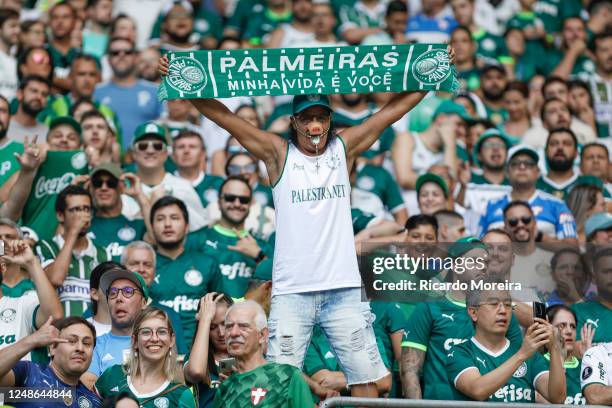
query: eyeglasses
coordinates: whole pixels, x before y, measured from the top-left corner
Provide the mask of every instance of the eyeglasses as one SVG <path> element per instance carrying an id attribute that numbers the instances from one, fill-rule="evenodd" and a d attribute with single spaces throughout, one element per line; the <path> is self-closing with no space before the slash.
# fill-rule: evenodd
<path id="1" fill-rule="evenodd" d="M 135 54 L 135 50 L 131 49 L 127 50 L 111 50 L 108 52 L 110 57 L 115 57 L 120 56 L 131 55 Z"/>
<path id="2" fill-rule="evenodd" d="M 490 149 L 497 148 L 502 149 L 506 148 L 506 146 L 503 142 L 491 141 L 487 141 L 482 144 L 482 148 L 486 148 Z"/>
<path id="3" fill-rule="evenodd" d="M 77 206 L 70 208 L 67 209 L 67 212 L 72 213 L 79 213 L 83 212 L 90 213 L 92 209 L 91 206 L 83 205 L 85 206 Z"/>
<path id="4" fill-rule="evenodd" d="M 521 222 L 525 225 L 527 225 L 531 223 L 533 219 L 531 216 L 522 216 L 524 217 L 516 218 L 512 218 L 508 219 L 508 223 L 511 227 L 515 227 Z"/>
<path id="5" fill-rule="evenodd" d="M 116 177 L 110 177 L 106 179 L 98 178 L 92 178 L 91 182 L 93 187 L 97 189 L 101 187 L 102 187 L 105 183 L 108 188 L 113 189 L 117 188 L 119 181 Z"/>
<path id="6" fill-rule="evenodd" d="M 170 330 L 167 328 L 162 327 L 154 330 L 155 329 L 149 328 L 141 328 L 138 332 L 141 338 L 145 340 L 152 338 L 153 334 L 155 333 L 158 338 L 162 339 L 166 339 L 170 337 Z"/>
<path id="7" fill-rule="evenodd" d="M 108 289 L 107 294 L 108 299 L 113 299 L 117 298 L 120 292 L 121 292 L 124 297 L 127 298 L 131 298 L 137 292 L 141 292 L 139 289 L 132 287 L 116 288 L 118 287 L 112 287 Z"/>
<path id="8" fill-rule="evenodd" d="M 533 169 L 537 165 L 534 161 L 528 160 L 518 160 L 514 161 L 511 161 L 509 165 L 511 169 L 521 168 L 519 167 L 524 167 L 528 169 Z"/>
<path id="9" fill-rule="evenodd" d="M 250 203 L 251 199 L 251 197 L 246 196 L 242 196 L 230 194 L 223 194 L 223 200 L 229 203 L 235 202 L 237 198 L 241 204 L 245 205 Z"/>
<path id="10" fill-rule="evenodd" d="M 164 143 L 159 141 L 154 141 L 148 140 L 150 141 L 140 141 L 135 144 L 135 147 L 140 151 L 145 151 L 149 149 L 152 146 L 155 151 L 162 151 L 164 147 Z"/>
<path id="11" fill-rule="evenodd" d="M 503 300 L 498 300 L 496 301 L 492 301 L 479 303 L 478 306 L 490 306 L 496 309 L 497 309 L 501 306 L 505 309 L 510 309 L 514 310 L 515 306 L 513 305 L 512 301 Z"/>
<path id="12" fill-rule="evenodd" d="M 251 164 L 241 165 L 228 165 L 227 171 L 229 175 L 235 176 L 238 175 L 245 173 L 252 173 L 256 172 L 257 168 L 257 164 L 255 163 L 249 163 Z"/>

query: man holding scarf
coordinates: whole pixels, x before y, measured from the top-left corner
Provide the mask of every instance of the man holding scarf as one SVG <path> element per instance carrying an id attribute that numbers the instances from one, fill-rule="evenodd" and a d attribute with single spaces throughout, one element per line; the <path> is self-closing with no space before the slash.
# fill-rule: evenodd
<path id="1" fill-rule="evenodd" d="M 427 92 L 416 91 L 397 93 L 389 103 L 363 123 L 346 129 L 338 135 L 331 121 L 332 110 L 326 95 L 298 95 L 293 98 L 290 137 L 288 141 L 277 135 L 257 128 L 242 120 L 216 99 L 191 99 L 192 104 L 205 116 L 236 137 L 242 146 L 265 163 L 273 191 L 277 225 L 273 272 L 272 304 L 269 319 L 269 340 L 267 358 L 277 363 L 285 363 L 301 368 L 314 324 L 320 325 L 337 355 L 354 397 L 378 397 L 375 382 L 389 374 L 378 351 L 372 325 L 374 318 L 367 303 L 361 301 L 361 284 L 351 223 L 349 170 L 353 167 L 354 161 L 374 143 L 382 132 L 402 117 L 422 100 Z M 168 61 L 165 57 L 160 60 L 161 75 L 168 75 Z"/>

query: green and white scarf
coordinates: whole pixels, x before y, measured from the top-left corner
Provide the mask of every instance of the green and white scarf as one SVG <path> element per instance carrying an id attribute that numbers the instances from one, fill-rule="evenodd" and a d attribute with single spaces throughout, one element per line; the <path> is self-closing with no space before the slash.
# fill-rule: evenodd
<path id="1" fill-rule="evenodd" d="M 356 46 L 309 48 L 251 49 L 184 52 L 171 52 L 167 54 L 169 61 L 169 73 L 164 78 L 159 91 L 160 99 L 195 98 L 222 98 L 242 96 L 317 94 L 332 94 L 419 91 L 441 91 L 454 92 L 459 88 L 454 67 L 450 62 L 446 44 L 416 44 L 410 45 Z"/>

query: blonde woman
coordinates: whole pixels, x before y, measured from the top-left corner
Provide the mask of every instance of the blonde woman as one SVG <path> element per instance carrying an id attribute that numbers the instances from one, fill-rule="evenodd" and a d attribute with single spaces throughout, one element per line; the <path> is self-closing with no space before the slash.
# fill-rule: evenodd
<path id="1" fill-rule="evenodd" d="M 180 373 L 180 369 L 176 361 L 177 356 L 174 332 L 168 316 L 163 310 L 154 307 L 150 307 L 143 310 L 134 323 L 130 356 L 126 367 L 115 365 L 107 369 L 96 382 L 96 389 L 103 398 L 111 397 L 124 391 L 128 391 L 138 399 L 140 407 L 147 408 L 172 407 L 195 408 L 195 401 L 192 392 L 183 384 Z"/>

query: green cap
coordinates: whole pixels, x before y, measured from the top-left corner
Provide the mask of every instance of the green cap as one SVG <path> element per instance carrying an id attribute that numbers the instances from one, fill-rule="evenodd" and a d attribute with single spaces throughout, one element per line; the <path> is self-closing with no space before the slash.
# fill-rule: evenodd
<path id="1" fill-rule="evenodd" d="M 593 186 L 603 191 L 604 189 L 604 184 L 602 180 L 598 177 L 591 175 L 580 175 L 576 180 L 573 188 L 577 187 L 578 186 Z"/>
<path id="2" fill-rule="evenodd" d="M 327 95 L 315 94 L 311 94 L 307 95 L 298 95 L 294 96 L 292 106 L 293 115 L 299 114 L 306 109 L 315 106 L 321 106 L 326 108 L 330 111 L 332 111 Z"/>
<path id="3" fill-rule="evenodd" d="M 449 189 L 446 183 L 443 178 L 433 173 L 426 173 L 420 176 L 419 176 L 416 182 L 416 187 L 417 195 L 424 184 L 428 182 L 432 182 L 439 185 L 442 189 L 447 198 L 449 194 Z"/>
<path id="4" fill-rule="evenodd" d="M 69 116 L 60 116 L 55 118 L 50 122 L 49 126 L 49 130 L 51 130 L 58 126 L 63 125 L 67 125 L 71 127 L 80 135 L 81 135 L 81 127 L 77 121 L 73 118 Z"/>
<path id="5" fill-rule="evenodd" d="M 119 279 L 126 279 L 134 283 L 142 293 L 145 300 L 148 301 L 149 297 L 149 293 L 148 288 L 145 282 L 143 277 L 138 273 L 132 272 L 122 267 L 118 267 L 107 271 L 109 272 L 104 273 L 100 281 L 100 289 L 105 296 L 107 296 L 107 293 L 113 282 Z"/>
<path id="6" fill-rule="evenodd" d="M 166 133 L 165 129 L 156 123 L 152 122 L 146 122 L 141 124 L 136 128 L 133 141 L 132 143 L 134 144 L 145 137 L 149 136 L 154 137 L 166 143 L 167 143 L 166 137 Z"/>
<path id="7" fill-rule="evenodd" d="M 539 161 L 539 156 L 536 150 L 530 146 L 525 144 L 521 144 L 513 147 L 509 149 L 507 157 L 507 164 L 511 161 L 513 157 L 519 154 L 526 154 L 530 156 L 537 164 Z"/>
<path id="8" fill-rule="evenodd" d="M 459 239 L 452 244 L 448 249 L 448 255 L 452 257 L 458 257 L 468 252 L 473 249 L 477 248 L 488 249 L 486 244 L 485 244 L 480 240 L 475 237 L 471 236 L 467 236 Z"/>
<path id="9" fill-rule="evenodd" d="M 445 100 L 435 109 L 433 116 L 433 121 L 441 114 L 455 114 L 461 117 L 465 121 L 469 123 L 475 120 L 469 115 L 465 107 L 461 105 L 450 100 Z"/>
<path id="10" fill-rule="evenodd" d="M 483 143 L 488 139 L 496 137 L 502 139 L 505 145 L 507 150 L 512 147 L 512 142 L 504 132 L 496 128 L 491 128 L 484 131 L 479 138 L 473 148 L 473 154 L 474 162 L 478 164 L 477 157 L 481 149 Z"/>
<path id="11" fill-rule="evenodd" d="M 92 177 L 96 174 L 100 172 L 106 172 L 110 174 L 117 179 L 119 179 L 122 173 L 122 172 L 119 166 L 113 163 L 109 162 L 105 163 L 103 163 L 95 167 L 90 173 L 90 177 Z"/>
<path id="12" fill-rule="evenodd" d="M 253 274 L 251 279 L 267 281 L 271 281 L 272 279 L 273 260 L 269 258 L 266 258 L 259 263 L 256 268 Z"/>

